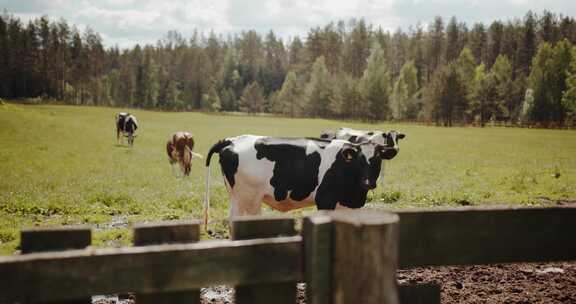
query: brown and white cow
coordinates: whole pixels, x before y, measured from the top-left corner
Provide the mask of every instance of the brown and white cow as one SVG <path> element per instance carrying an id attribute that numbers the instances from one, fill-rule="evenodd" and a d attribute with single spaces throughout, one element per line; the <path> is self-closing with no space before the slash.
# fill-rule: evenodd
<path id="1" fill-rule="evenodd" d="M 169 159 L 169 161 L 173 169 L 175 163 L 179 163 L 181 171 L 184 176 L 189 176 L 191 168 L 191 164 L 193 156 L 202 157 L 201 155 L 193 152 L 194 142 L 193 135 L 187 132 L 180 131 L 172 135 L 168 140 L 166 144 L 166 149 Z"/>

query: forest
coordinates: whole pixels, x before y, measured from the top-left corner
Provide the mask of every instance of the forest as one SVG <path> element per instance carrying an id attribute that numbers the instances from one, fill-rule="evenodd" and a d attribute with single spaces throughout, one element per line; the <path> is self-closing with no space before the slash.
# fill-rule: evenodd
<path id="1" fill-rule="evenodd" d="M 269 113 L 290 117 L 315 117 L 369 121 L 415 121 L 446 126 L 459 125 L 480 125 L 496 122 L 508 125 L 526 125 L 544 127 L 576 126 L 576 19 L 547 11 L 540 13 L 528 12 L 524 17 L 469 25 L 452 16 L 448 21 L 439 16 L 430 22 L 391 32 L 361 19 L 344 20 L 309 29 L 305 37 L 291 37 L 285 41 L 272 31 L 262 34 L 252 30 L 227 35 L 199 30 L 187 38 L 176 30 L 170 31 L 154 45 L 136 45 L 131 48 L 105 47 L 100 35 L 89 27 L 81 31 L 63 19 L 53 20 L 46 16 L 25 22 L 5 11 L 0 16 L 0 98 L 11 100 L 31 99 L 41 103 L 58 103 L 181 111 Z"/>

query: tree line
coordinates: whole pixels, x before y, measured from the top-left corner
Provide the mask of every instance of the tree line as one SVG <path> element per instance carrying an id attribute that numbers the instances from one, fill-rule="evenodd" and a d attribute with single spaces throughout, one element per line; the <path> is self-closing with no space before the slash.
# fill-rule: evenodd
<path id="1" fill-rule="evenodd" d="M 576 118 L 576 22 L 574 18 L 545 11 L 539 15 L 529 11 L 523 18 L 468 25 L 453 17 L 447 21 L 438 16 L 425 28 L 421 25 L 389 32 L 362 19 L 336 22 L 310 29 L 305 38 L 295 37 L 285 41 L 271 31 L 264 35 L 251 30 L 225 36 L 197 31 L 185 38 L 178 31 L 170 31 L 154 45 L 137 45 L 128 49 L 104 48 L 101 36 L 89 28 L 82 32 L 64 20 L 52 21 L 46 16 L 25 23 L 5 11 L 0 17 L 0 97 L 8 99 L 38 98 L 80 105 L 110 106 L 175 110 L 236 111 L 251 113 L 273 113 L 293 117 L 319 117 L 376 121 L 387 120 L 432 122 L 440 125 L 467 124 L 483 125 L 490 121 L 551 126 L 574 125 Z"/>

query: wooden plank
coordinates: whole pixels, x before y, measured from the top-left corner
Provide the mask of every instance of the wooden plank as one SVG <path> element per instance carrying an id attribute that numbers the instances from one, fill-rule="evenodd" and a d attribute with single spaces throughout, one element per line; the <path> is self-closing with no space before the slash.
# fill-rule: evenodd
<path id="1" fill-rule="evenodd" d="M 311 304 L 327 304 L 332 303 L 332 287 L 331 283 L 332 274 L 333 224 L 329 215 L 324 212 L 319 212 L 305 218 L 303 222 L 304 252 L 305 261 L 304 264 L 305 268 L 306 290 L 306 303 Z"/>
<path id="2" fill-rule="evenodd" d="M 21 253 L 26 254 L 35 252 L 58 251 L 63 250 L 82 249 L 91 245 L 91 229 L 85 226 L 64 226 L 62 227 L 49 227 L 26 229 L 21 230 Z"/>
<path id="3" fill-rule="evenodd" d="M 240 216 L 232 219 L 231 224 L 231 238 L 235 240 L 240 240 L 260 238 L 267 238 L 283 236 L 291 236 L 296 235 L 295 226 L 295 222 L 293 218 L 284 216 L 271 217 L 257 216 Z"/>
<path id="4" fill-rule="evenodd" d="M 441 304 L 441 290 L 439 284 L 418 284 L 416 285 L 399 285 L 398 287 L 399 299 L 401 304 Z"/>
<path id="5" fill-rule="evenodd" d="M 352 303 L 374 303 L 397 304 L 398 298 L 396 284 L 396 276 L 398 253 L 398 216 L 394 214 L 380 211 L 366 210 L 337 210 L 331 214 L 334 226 L 333 280 L 333 303 L 337 304 Z"/>
<path id="6" fill-rule="evenodd" d="M 145 224 L 140 224 L 134 227 L 134 246 L 140 246 L 166 244 L 191 243 L 198 242 L 200 237 L 200 221 L 195 220 L 189 221 L 175 221 L 159 223 Z M 150 294 L 138 294 L 135 301 L 139 304 L 169 303 L 176 304 L 191 304 L 200 303 L 200 288 L 186 291 L 165 292 Z"/>
<path id="7" fill-rule="evenodd" d="M 401 268 L 428 266 L 479 264 L 576 260 L 576 208 L 464 208 L 444 210 L 422 210 L 398 212 L 400 219 L 400 228 L 399 263 Z"/>
<path id="8" fill-rule="evenodd" d="M 288 217 L 273 217 L 251 216 L 245 216 L 233 218 L 231 224 L 231 238 L 235 240 L 243 240 L 259 238 L 267 238 L 281 236 L 289 236 L 296 235 L 294 218 Z M 286 283 L 280 283 L 246 284 L 236 285 L 235 290 L 235 303 L 239 304 L 252 303 L 250 304 L 269 303 L 288 303 L 292 304 L 296 303 L 296 281 Z"/>
<path id="9" fill-rule="evenodd" d="M 27 229 L 21 230 L 21 243 L 20 245 L 22 254 L 27 254 L 35 252 L 44 252 L 66 250 L 83 249 L 91 245 L 91 228 L 84 226 L 62 226 L 60 227 L 47 227 Z M 87 304 L 91 303 L 91 296 L 81 298 L 55 302 L 49 304 Z"/>
<path id="10" fill-rule="evenodd" d="M 200 234 L 200 227 L 199 229 L 200 221 L 198 220 L 191 220 L 187 221 L 175 221 L 156 223 L 139 224 L 134 226 L 134 246 L 142 246 L 164 244 L 191 243 L 198 242 Z"/>
<path id="11" fill-rule="evenodd" d="M 6 302 L 49 301 L 83 297 L 95 294 L 114 294 L 129 290 L 139 293 L 153 293 L 163 291 L 183 291 L 216 284 L 225 284 L 229 285 L 292 282 L 303 280 L 301 260 L 302 237 L 298 236 L 252 240 L 203 242 L 192 244 L 174 244 L 139 247 L 79 250 L 48 253 L 36 253 L 19 256 L 0 257 L 0 273 L 3 279 L 0 285 L 0 303 Z"/>

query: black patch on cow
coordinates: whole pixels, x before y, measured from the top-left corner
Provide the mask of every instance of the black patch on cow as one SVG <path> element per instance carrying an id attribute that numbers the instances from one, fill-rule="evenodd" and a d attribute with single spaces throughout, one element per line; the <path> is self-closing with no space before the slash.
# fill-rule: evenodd
<path id="1" fill-rule="evenodd" d="M 370 136 L 374 135 L 374 132 L 372 131 L 370 131 L 365 134 L 369 136 Z"/>
<path id="2" fill-rule="evenodd" d="M 273 175 L 269 182 L 274 188 L 274 197 L 276 201 L 284 201 L 288 196 L 290 190 L 290 198 L 296 201 L 300 201 L 309 196 L 318 184 L 318 175 L 321 157 L 317 151 L 307 155 L 306 148 L 310 140 L 302 139 L 276 138 L 266 138 L 258 139 L 255 143 L 256 155 L 257 159 L 266 158 L 274 163 Z M 320 147 L 324 147 L 329 143 L 324 141 L 319 140 L 314 143 Z"/>
<path id="3" fill-rule="evenodd" d="M 232 150 L 233 146 L 227 145 L 226 148 L 222 149 L 219 154 L 220 154 L 219 162 L 220 162 L 222 173 L 226 178 L 231 188 L 233 188 L 235 184 L 235 175 L 237 171 L 239 163 L 239 157 L 237 153 Z"/>
<path id="4" fill-rule="evenodd" d="M 325 131 L 321 133 L 320 138 L 323 139 L 335 139 L 336 137 L 336 133 L 333 131 Z"/>
<path id="5" fill-rule="evenodd" d="M 133 116 L 128 116 L 125 121 L 124 128 L 124 132 L 130 133 L 134 133 L 136 131 L 137 127 L 137 126 L 132 117 Z"/>
<path id="6" fill-rule="evenodd" d="M 355 143 L 356 143 L 358 138 L 356 137 L 358 136 L 351 136 L 349 139 L 350 142 Z"/>
<path id="7" fill-rule="evenodd" d="M 358 208 L 363 207 L 366 201 L 367 191 L 361 184 L 363 176 L 369 168 L 365 156 L 361 154 L 352 161 L 346 161 L 341 153 L 338 153 L 336 159 L 330 168 L 326 172 L 317 192 L 316 197 L 317 208 L 320 210 L 325 209 L 334 209 L 338 201 L 348 208 Z"/>
<path id="8" fill-rule="evenodd" d="M 126 123 L 126 118 L 127 118 L 129 114 L 118 114 L 117 124 L 116 126 L 118 130 L 124 131 L 125 121 Z"/>

